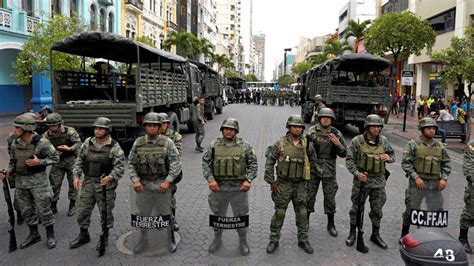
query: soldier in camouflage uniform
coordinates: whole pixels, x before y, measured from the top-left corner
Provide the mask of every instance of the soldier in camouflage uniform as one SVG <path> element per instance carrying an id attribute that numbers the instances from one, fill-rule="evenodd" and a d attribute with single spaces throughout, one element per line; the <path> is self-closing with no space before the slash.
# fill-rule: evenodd
<path id="1" fill-rule="evenodd" d="M 201 96 L 196 104 L 196 101 L 194 107 L 195 121 L 194 121 L 196 128 L 196 147 L 195 149 L 200 152 L 203 152 L 204 148 L 201 145 L 205 135 L 205 130 L 204 126 L 207 122 L 204 115 L 204 108 L 205 102 L 206 100 L 204 96 Z"/>
<path id="2" fill-rule="evenodd" d="M 78 196 L 77 213 L 77 219 L 80 230 L 80 234 L 70 244 L 70 248 L 76 248 L 91 241 L 88 230 L 93 209 L 97 205 L 99 209 L 101 217 L 101 224 L 106 224 L 108 230 L 113 227 L 114 219 L 112 211 L 115 205 L 116 194 L 116 190 L 119 181 L 124 173 L 125 155 L 118 142 L 109 135 L 112 130 L 111 120 L 105 117 L 98 117 L 93 125 L 94 129 L 94 136 L 86 139 L 81 147 L 73 169 L 74 181 L 74 186 L 77 191 L 82 184 L 82 188 Z M 106 196 L 107 222 L 102 215 L 102 207 L 101 194 L 103 185 L 106 185 Z M 95 248 L 98 250 L 100 245 L 100 240 Z"/>
<path id="3" fill-rule="evenodd" d="M 145 116 L 143 124 L 147 135 L 137 138 L 135 141 L 129 155 L 129 163 L 128 168 L 134 190 L 139 193 L 145 190 L 154 190 L 164 192 L 171 188 L 171 184 L 175 181 L 181 171 L 181 164 L 179 152 L 172 140 L 165 136 L 159 134 L 162 123 L 162 118 L 158 113 L 150 112 Z M 171 235 L 170 251 L 174 253 L 176 250 L 176 244 L 173 232 Z"/>
<path id="4" fill-rule="evenodd" d="M 279 245 L 280 232 L 284 221 L 286 210 L 290 201 L 292 201 L 295 210 L 296 218 L 296 223 L 298 230 L 298 246 L 303 249 L 306 253 L 313 254 L 313 249 L 308 241 L 308 230 L 307 201 L 307 184 L 311 176 L 310 170 L 310 165 L 316 163 L 316 154 L 312 144 L 302 135 L 305 125 L 300 115 L 291 115 L 287 121 L 286 126 L 289 131 L 272 145 L 267 148 L 264 180 L 271 185 L 272 199 L 275 204 L 275 212 L 272 218 L 270 228 L 270 242 L 267 248 L 267 253 L 272 254 L 276 250 Z M 275 181 L 275 164 L 277 164 L 277 177 Z"/>
<path id="5" fill-rule="evenodd" d="M 420 191 L 427 187 L 432 187 L 430 184 L 438 187 L 438 191 L 442 191 L 447 185 L 447 179 L 451 171 L 450 158 L 444 146 L 438 141 L 433 139 L 438 127 L 434 119 L 427 117 L 420 120 L 419 125 L 419 129 L 422 133 L 420 137 L 409 141 L 404 150 L 403 157 L 401 165 L 406 174 L 406 176 L 409 180 L 409 185 L 405 193 L 405 202 L 406 208 L 403 214 L 403 223 L 401 235 L 402 237 L 409 233 L 410 221 L 410 216 L 412 207 L 420 204 L 416 202 L 412 202 L 413 194 L 413 188 L 417 187 Z M 427 205 L 435 204 L 438 209 L 440 200 L 430 200 Z M 426 159 L 426 157 L 431 157 L 432 161 Z M 433 164 L 433 160 L 440 163 Z M 438 199 L 443 200 L 440 194 Z"/>
<path id="6" fill-rule="evenodd" d="M 182 150 L 182 135 L 176 131 L 169 127 L 170 123 L 169 116 L 165 113 L 159 113 L 162 120 L 162 124 L 160 128 L 160 134 L 166 136 L 172 140 L 176 147 L 179 155 L 181 158 Z M 175 194 L 177 191 L 177 183 L 181 181 L 183 175 L 182 171 L 181 171 L 175 181 L 171 183 L 172 196 L 171 201 L 172 215 L 173 223 L 172 221 L 174 231 L 179 231 L 179 226 L 176 221 L 176 199 Z"/>
<path id="7" fill-rule="evenodd" d="M 21 249 L 28 247 L 41 240 L 38 230 L 39 218 L 47 230 L 47 247 L 50 249 L 56 247 L 56 242 L 54 234 L 54 215 L 50 208 L 52 195 L 53 195 L 46 172 L 46 166 L 59 162 L 59 157 L 49 140 L 43 139 L 38 135 L 33 133 L 36 127 L 36 121 L 30 116 L 24 114 L 15 118 L 14 124 L 15 128 L 15 135 L 19 136 L 11 143 L 11 153 L 10 162 L 6 174 L 7 177 L 13 174 L 16 174 L 15 183 L 15 198 L 23 216 L 30 229 L 30 233 L 26 240 L 19 245 Z"/>
<path id="8" fill-rule="evenodd" d="M 318 94 L 318 95 L 315 96 L 314 101 L 315 101 L 314 108 L 314 113 L 315 121 L 316 121 L 320 111 L 322 108 L 326 108 L 325 104 L 322 101 L 322 96 Z"/>
<path id="9" fill-rule="evenodd" d="M 203 176 L 209 184 L 211 192 L 208 197 L 209 206 L 214 215 L 221 216 L 226 216 L 229 202 L 235 217 L 239 216 L 248 215 L 249 210 L 248 201 L 248 195 L 247 191 L 251 188 L 251 183 L 257 176 L 258 167 L 256 155 L 250 144 L 240 138 L 235 137 L 239 132 L 239 125 L 237 120 L 233 118 L 228 118 L 224 120 L 220 129 L 224 138 L 219 138 L 211 143 L 206 150 L 202 160 Z M 249 255 L 249 249 L 246 237 L 247 229 L 238 229 L 239 241 L 239 247 L 242 255 Z M 213 253 L 218 250 L 222 243 L 222 229 L 215 229 L 214 230 L 215 235 L 214 239 L 209 248 L 209 252 Z M 232 164 L 232 169 L 227 168 Z"/>
<path id="10" fill-rule="evenodd" d="M 474 190 L 472 182 L 474 181 L 474 140 L 470 140 L 467 145 L 465 149 L 463 163 L 463 172 L 466 177 L 467 181 L 467 185 L 465 189 L 465 194 L 464 198 L 465 206 L 461 214 L 460 219 L 460 229 L 459 240 L 463 245 L 467 253 L 472 254 L 472 249 L 469 243 L 468 239 L 468 235 L 469 227 L 474 226 Z"/>
<path id="11" fill-rule="evenodd" d="M 324 108 L 319 111 L 318 123 L 310 128 L 308 138 L 315 148 L 317 156 L 317 167 L 312 171 L 316 173 L 310 180 L 308 186 L 308 216 L 313 212 L 318 189 L 321 182 L 324 196 L 324 212 L 328 218 L 327 229 L 331 236 L 337 237 L 337 233 L 334 222 L 334 215 L 336 212 L 336 203 L 335 198 L 338 188 L 336 176 L 336 160 L 337 156 L 345 159 L 347 152 L 345 142 L 342 133 L 334 127 L 331 126 L 335 119 L 334 112 L 329 108 Z"/>
<path id="12" fill-rule="evenodd" d="M 366 183 L 367 196 L 369 197 L 370 209 L 369 216 L 372 223 L 372 233 L 370 240 L 383 249 L 387 249 L 387 246 L 380 236 L 379 232 L 381 219 L 383 215 L 382 210 L 386 200 L 385 185 L 386 187 L 386 173 L 385 164 L 395 162 L 395 155 L 394 151 L 386 137 L 380 134 L 383 127 L 383 122 L 382 118 L 375 114 L 367 115 L 364 123 L 365 133 L 357 136 L 353 138 L 347 152 L 346 165 L 349 171 L 354 177 L 351 197 L 352 203 L 352 207 L 350 211 L 350 233 L 346 241 L 346 246 L 353 246 L 356 236 L 356 221 L 359 193 L 361 186 L 361 182 Z M 364 253 L 368 252 L 367 246 L 364 251 L 360 251 Z"/>
<path id="13" fill-rule="evenodd" d="M 49 130 L 43 134 L 43 137 L 51 141 L 51 142 L 60 156 L 60 162 L 56 164 L 53 164 L 49 174 L 50 183 L 54 193 L 51 206 L 52 213 L 57 213 L 57 202 L 59 198 L 62 182 L 66 173 L 67 179 L 69 185 L 68 198 L 70 200 L 68 213 L 67 214 L 69 217 L 74 215 L 76 211 L 75 206 L 76 198 L 77 194 L 73 185 L 73 174 L 72 172 L 75 160 L 79 149 L 81 145 L 81 141 L 79 135 L 74 128 L 62 125 L 63 122 L 61 116 L 57 113 L 52 113 L 46 117 L 45 122 Z"/>

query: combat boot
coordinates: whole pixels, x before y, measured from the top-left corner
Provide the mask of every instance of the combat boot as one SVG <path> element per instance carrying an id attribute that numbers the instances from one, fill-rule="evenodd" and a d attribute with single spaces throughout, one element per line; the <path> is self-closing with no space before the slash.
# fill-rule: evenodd
<path id="1" fill-rule="evenodd" d="M 107 228 L 106 227 L 105 232 L 101 232 L 106 234 L 105 237 L 105 247 L 109 246 L 108 245 L 108 236 L 109 228 Z M 100 249 L 100 245 L 101 241 L 99 236 L 99 240 L 96 246 L 96 251 L 99 251 Z"/>
<path id="2" fill-rule="evenodd" d="M 380 227 L 378 226 L 372 225 L 372 234 L 370 238 L 370 240 L 381 248 L 383 249 L 387 249 L 387 245 L 381 238 L 379 233 Z"/>
<path id="3" fill-rule="evenodd" d="M 409 233 L 410 224 L 403 224 L 401 234 L 401 238 L 402 238 Z"/>
<path id="4" fill-rule="evenodd" d="M 51 201 L 51 211 L 54 213 L 52 214 L 57 214 L 57 201 L 53 201 L 52 203 Z"/>
<path id="5" fill-rule="evenodd" d="M 70 200 L 68 213 L 67 214 L 68 217 L 74 216 L 76 212 L 75 201 L 76 200 Z"/>
<path id="6" fill-rule="evenodd" d="M 70 248 L 73 249 L 78 247 L 82 245 L 90 242 L 90 237 L 87 228 L 80 228 L 80 232 L 79 236 L 72 241 L 71 243 L 70 241 Z"/>
<path id="7" fill-rule="evenodd" d="M 17 225 L 22 225 L 24 222 L 23 216 L 22 216 L 20 211 L 16 211 L 17 217 Z"/>
<path id="8" fill-rule="evenodd" d="M 351 224 L 350 227 L 350 233 L 346 240 L 346 245 L 349 246 L 353 246 L 354 243 L 356 239 L 356 225 Z"/>
<path id="9" fill-rule="evenodd" d="M 278 247 L 279 246 L 279 242 L 277 241 L 270 241 L 270 242 L 267 247 L 266 252 L 269 254 L 273 254 Z"/>
<path id="10" fill-rule="evenodd" d="M 309 242 L 307 241 L 300 241 L 302 242 L 298 242 L 298 246 L 304 250 L 305 252 L 309 254 L 313 254 L 314 252 L 314 251 Z"/>
<path id="11" fill-rule="evenodd" d="M 52 225 L 50 225 L 46 227 L 47 243 L 48 250 L 56 247 L 56 241 L 54 231 L 54 226 Z"/>
<path id="12" fill-rule="evenodd" d="M 28 247 L 42 240 L 38 232 L 38 225 L 28 225 L 30 230 L 30 233 L 26 240 L 22 243 L 20 245 L 20 249 L 23 249 Z"/>
<path id="13" fill-rule="evenodd" d="M 222 229 L 216 229 L 214 233 L 215 234 L 214 239 L 209 248 L 209 252 L 212 253 L 213 253 L 219 249 L 222 244 Z"/>
<path id="14" fill-rule="evenodd" d="M 249 254 L 249 249 L 247 241 L 247 235 L 245 231 L 243 232 L 238 232 L 239 238 L 239 247 L 241 254 L 245 256 Z"/>
<path id="15" fill-rule="evenodd" d="M 176 221 L 176 209 L 174 209 L 176 208 L 172 209 L 172 213 L 174 217 L 174 223 L 172 227 L 172 231 L 177 231 L 175 232 L 179 231 L 179 226 L 177 222 Z"/>
<path id="16" fill-rule="evenodd" d="M 337 237 L 338 235 L 338 233 L 335 227 L 334 220 L 334 214 L 329 214 L 327 215 L 328 219 L 327 229 L 330 235 L 334 237 Z"/>
<path id="17" fill-rule="evenodd" d="M 171 233 L 170 238 L 171 236 L 170 242 L 169 249 L 171 253 L 175 253 L 177 249 L 177 246 L 175 237 L 175 233 L 172 229 L 170 232 Z"/>
<path id="18" fill-rule="evenodd" d="M 470 229 L 462 229 L 461 227 L 460 231 L 459 240 L 463 246 L 466 252 L 466 253 L 471 254 L 473 253 L 470 245 L 468 239 L 468 230 Z"/>

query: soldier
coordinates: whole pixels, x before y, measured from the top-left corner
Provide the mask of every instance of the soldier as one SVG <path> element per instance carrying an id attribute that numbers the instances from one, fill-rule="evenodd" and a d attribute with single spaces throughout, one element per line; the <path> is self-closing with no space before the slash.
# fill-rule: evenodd
<path id="1" fill-rule="evenodd" d="M 179 157 L 181 157 L 182 151 L 182 135 L 176 131 L 169 127 L 170 123 L 169 116 L 165 113 L 159 113 L 162 120 L 162 124 L 160 128 L 160 134 L 165 136 L 171 139 L 175 145 L 177 149 Z M 179 226 L 176 221 L 176 199 L 175 194 L 177 191 L 177 183 L 181 181 L 183 175 L 181 170 L 178 176 L 172 184 L 171 182 L 172 197 L 171 202 L 172 218 L 175 220 L 172 222 L 174 231 L 179 231 Z"/>
<path id="2" fill-rule="evenodd" d="M 222 216 L 226 216 L 228 205 L 230 203 L 234 216 L 239 216 L 248 215 L 249 210 L 248 201 L 248 195 L 247 191 L 251 188 L 251 183 L 257 176 L 257 159 L 253 148 L 246 142 L 236 136 L 239 132 L 239 125 L 237 120 L 233 118 L 228 118 L 224 120 L 220 129 L 224 138 L 219 138 L 211 143 L 206 150 L 202 160 L 203 174 L 209 185 L 210 193 L 208 199 L 210 208 L 214 215 Z M 242 255 L 249 255 L 249 249 L 246 238 L 247 229 L 238 229 L 239 241 L 239 247 Z M 209 248 L 209 252 L 213 253 L 218 250 L 222 243 L 222 229 L 214 229 L 215 235 L 214 239 Z M 230 164 L 232 169 L 228 169 Z"/>
<path id="3" fill-rule="evenodd" d="M 74 128 L 62 125 L 63 122 L 61 116 L 57 113 L 52 113 L 46 117 L 45 122 L 49 130 L 43 134 L 43 137 L 49 140 L 54 146 L 60 157 L 60 162 L 56 164 L 53 164 L 49 174 L 50 183 L 53 190 L 53 196 L 51 205 L 51 209 L 54 214 L 57 213 L 57 202 L 59 198 L 62 183 L 65 173 L 67 176 L 67 180 L 69 185 L 68 198 L 70 201 L 67 216 L 71 217 L 76 213 L 75 205 L 77 193 L 74 188 L 73 181 L 73 172 L 72 172 L 77 155 L 78 150 L 80 149 L 81 143 L 79 135 Z"/>
<path id="4" fill-rule="evenodd" d="M 165 136 L 159 134 L 162 123 L 162 118 L 158 113 L 150 112 L 145 116 L 143 124 L 147 135 L 137 138 L 135 141 L 129 155 L 129 163 L 128 168 L 134 190 L 138 193 L 144 190 L 157 190 L 164 192 L 169 189 L 171 185 L 176 179 L 181 171 L 181 164 L 179 152 L 172 140 Z M 171 244 L 170 249 L 173 254 L 176 250 L 176 244 L 173 232 L 171 235 Z"/>
<path id="5" fill-rule="evenodd" d="M 308 216 L 313 212 L 317 193 L 319 186 L 322 180 L 322 186 L 324 197 L 324 211 L 328 218 L 327 229 L 331 236 L 337 237 L 337 233 L 334 222 L 334 215 L 336 212 L 336 203 L 335 198 L 338 187 L 336 176 L 336 160 L 337 156 L 345 159 L 347 152 L 345 142 L 342 133 L 334 127 L 331 126 L 335 119 L 334 112 L 329 108 L 322 108 L 319 113 L 318 120 L 320 122 L 313 126 L 309 130 L 309 140 L 315 148 L 317 156 L 317 167 L 312 171 L 317 174 L 310 179 L 308 186 Z"/>
<path id="6" fill-rule="evenodd" d="M 411 195 L 415 186 L 420 190 L 430 187 L 434 182 L 440 192 L 447 187 L 447 179 L 451 171 L 450 158 L 443 145 L 438 141 L 433 139 L 438 127 L 435 120 L 429 117 L 421 118 L 418 129 L 422 132 L 419 138 L 410 140 L 404 150 L 402 162 L 402 168 L 405 172 L 408 179 L 409 177 L 409 185 L 405 193 L 405 201 L 406 209 L 402 216 L 403 222 L 401 235 L 402 237 L 409 233 L 410 221 L 410 212 L 412 207 L 418 204 L 412 201 L 413 195 Z M 434 164 L 429 161 L 424 159 L 428 156 L 437 161 L 440 163 Z M 439 200 L 427 202 L 428 206 L 432 204 L 439 204 Z"/>
<path id="7" fill-rule="evenodd" d="M 18 206 L 30 230 L 30 234 L 24 242 L 20 244 L 20 249 L 26 248 L 40 241 L 41 238 L 38 232 L 38 224 L 40 219 L 45 227 L 47 235 L 47 247 L 50 249 L 56 247 L 56 242 L 54 234 L 54 215 L 50 208 L 51 204 L 52 192 L 46 172 L 46 166 L 59 162 L 59 157 L 50 142 L 33 133 L 36 127 L 36 121 L 29 115 L 24 114 L 15 118 L 14 124 L 15 128 L 14 135 L 19 136 L 11 143 L 11 153 L 10 162 L 6 174 L 7 177 L 15 173 L 15 200 L 18 201 Z M 3 180 L 4 177 L 0 176 Z"/>
<path id="8" fill-rule="evenodd" d="M 195 117 L 195 121 L 194 121 L 196 128 L 196 147 L 195 149 L 199 152 L 203 152 L 204 148 L 201 145 L 205 135 L 205 130 L 204 126 L 207 122 L 207 121 L 204 116 L 204 108 L 205 102 L 206 100 L 204 96 L 201 96 L 197 102 L 195 101 L 195 107 L 194 111 Z"/>
<path id="9" fill-rule="evenodd" d="M 383 127 L 383 121 L 381 117 L 374 114 L 366 116 L 364 124 L 365 133 L 357 136 L 353 138 L 347 153 L 346 164 L 348 170 L 354 177 L 351 197 L 352 203 L 352 207 L 350 211 L 350 233 L 346 241 L 346 246 L 353 246 L 356 236 L 356 219 L 359 196 L 362 181 L 366 184 L 367 194 L 369 198 L 370 210 L 369 216 L 372 223 L 372 233 L 370 240 L 383 249 L 387 249 L 387 245 L 381 238 L 379 232 L 381 219 L 383 215 L 382 210 L 386 200 L 385 185 L 386 187 L 386 175 L 385 164 L 395 162 L 395 154 L 387 138 L 379 133 Z M 368 252 L 367 246 L 365 253 Z"/>
<path id="10" fill-rule="evenodd" d="M 70 244 L 70 248 L 73 249 L 90 242 L 89 230 L 91 214 L 97 203 L 101 216 L 101 224 L 106 223 L 107 228 L 105 234 L 108 235 L 108 230 L 113 227 L 114 219 L 112 211 L 115 205 L 116 191 L 118 183 L 124 172 L 125 155 L 118 142 L 109 135 L 112 130 L 111 119 L 104 117 L 98 117 L 93 124 L 94 130 L 94 136 L 86 139 L 81 147 L 73 169 L 74 183 L 74 187 L 77 192 L 82 182 L 82 189 L 79 194 L 77 210 L 77 219 L 80 230 L 80 234 Z M 103 185 L 106 185 L 106 200 L 107 222 L 102 215 L 101 193 Z M 100 240 L 95 248 L 98 250 L 100 245 Z M 101 176 L 105 174 L 105 178 Z"/>
<path id="11" fill-rule="evenodd" d="M 303 249 L 306 253 L 313 254 L 313 249 L 308 241 L 307 191 L 307 181 L 310 180 L 310 165 L 316 163 L 316 155 L 312 144 L 302 135 L 305 125 L 300 115 L 291 115 L 287 121 L 286 126 L 289 131 L 272 145 L 268 147 L 266 153 L 265 175 L 264 180 L 271 185 L 272 199 L 275 204 L 275 212 L 272 218 L 270 228 L 270 242 L 267 247 L 267 253 L 272 254 L 276 250 L 279 245 L 280 232 L 284 221 L 286 210 L 290 201 L 292 201 L 295 210 L 296 218 L 296 223 L 298 230 L 298 246 Z M 277 179 L 275 180 L 274 169 L 277 163 Z"/>
<path id="12" fill-rule="evenodd" d="M 322 101 L 322 96 L 318 94 L 318 95 L 315 96 L 314 101 L 315 101 L 314 108 L 314 114 L 315 120 L 316 120 L 318 116 L 321 109 L 326 107 L 324 103 Z"/>
<path id="13" fill-rule="evenodd" d="M 469 227 L 474 226 L 474 201 L 473 199 L 474 191 L 472 183 L 474 180 L 474 140 L 470 140 L 465 149 L 464 157 L 463 162 L 463 172 L 466 177 L 467 181 L 467 185 L 465 191 L 464 202 L 465 200 L 465 206 L 461 214 L 460 221 L 460 229 L 459 240 L 463 245 L 467 253 L 472 254 L 472 250 L 468 240 L 468 235 Z"/>

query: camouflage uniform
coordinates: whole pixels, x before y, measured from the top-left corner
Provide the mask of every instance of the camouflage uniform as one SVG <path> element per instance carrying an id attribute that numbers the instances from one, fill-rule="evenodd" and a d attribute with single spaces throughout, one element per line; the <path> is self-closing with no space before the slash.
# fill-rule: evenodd
<path id="1" fill-rule="evenodd" d="M 393 163 L 395 160 L 395 153 L 388 140 L 385 136 L 379 135 L 376 137 L 375 142 L 368 141 L 366 132 L 353 138 L 347 152 L 346 165 L 349 171 L 354 177 L 351 197 L 352 203 L 352 207 L 350 211 L 350 222 L 355 228 L 356 222 L 357 206 L 361 182 L 357 176 L 360 172 L 368 172 L 357 164 L 363 160 L 362 155 L 362 145 L 371 147 L 372 149 L 378 147 L 383 149 L 382 153 L 385 153 L 389 155 L 390 159 L 387 163 Z M 382 209 L 386 201 L 386 196 L 385 189 L 386 183 L 385 172 L 382 172 L 377 175 L 372 175 L 369 173 L 366 187 L 371 209 L 369 215 L 373 226 L 380 227 L 380 222 L 383 215 Z M 386 164 L 379 161 L 382 166 Z"/>
<path id="2" fill-rule="evenodd" d="M 77 195 L 73 185 L 73 169 L 76 157 L 81 145 L 81 141 L 79 135 L 74 128 L 61 125 L 60 133 L 53 133 L 49 130 L 43 134 L 43 138 L 49 139 L 55 148 L 61 145 L 66 145 L 70 147 L 71 151 L 60 155 L 60 162 L 52 165 L 49 175 L 50 183 L 54 194 L 52 200 L 53 204 L 59 200 L 59 198 L 62 182 L 65 174 L 67 174 L 67 178 L 69 186 L 68 195 L 68 199 L 75 202 Z"/>
<path id="3" fill-rule="evenodd" d="M 166 133 L 166 137 L 170 138 L 173 142 L 178 152 L 179 157 L 181 156 L 182 152 L 182 135 L 177 132 L 175 132 L 169 128 L 168 128 Z M 175 218 L 176 200 L 175 194 L 177 190 L 177 183 L 173 183 L 169 185 L 172 191 L 171 203 L 171 207 L 173 211 L 173 218 Z M 181 178 L 183 174 L 181 170 L 177 177 Z M 172 223 L 175 224 L 175 222 Z"/>
<path id="4" fill-rule="evenodd" d="M 310 165 L 316 163 L 316 155 L 312 144 L 307 141 L 305 137 L 301 137 L 299 142 L 295 147 L 289 132 L 287 135 L 282 137 L 273 144 L 267 148 L 266 155 L 265 172 L 264 179 L 267 183 L 271 184 L 275 182 L 279 184 L 281 193 L 272 193 L 272 199 L 275 204 L 275 214 L 273 215 L 270 227 L 271 232 L 270 237 L 270 242 L 278 242 L 280 237 L 280 231 L 284 221 L 286 210 L 290 201 L 292 200 L 296 215 L 296 222 L 298 230 L 298 242 L 306 242 L 308 238 L 307 196 L 307 189 L 309 177 L 305 180 L 301 172 L 297 173 L 298 177 L 293 179 L 284 176 L 291 172 L 290 169 L 285 173 L 277 171 L 277 178 L 275 181 L 275 163 L 283 165 L 283 161 L 287 165 L 291 165 L 295 161 L 289 161 L 289 155 L 285 156 L 288 148 L 292 150 L 306 150 L 307 157 L 309 160 Z M 298 158 L 297 168 L 304 172 L 301 167 L 305 168 L 307 165 Z M 303 155 L 298 156 L 303 158 Z M 288 166 L 288 169 L 292 167 Z"/>
<path id="5" fill-rule="evenodd" d="M 196 117 L 194 122 L 196 127 L 196 142 L 197 148 L 200 148 L 205 135 L 205 131 L 204 124 L 201 123 L 205 121 L 204 112 L 204 106 L 202 106 L 199 104 L 198 104 L 194 106 L 195 110 L 195 113 L 194 111 Z"/>
<path id="6" fill-rule="evenodd" d="M 80 228 L 85 229 L 89 228 L 91 215 L 96 203 L 100 212 L 102 211 L 101 196 L 102 189 L 99 180 L 102 174 L 108 175 L 111 180 L 106 187 L 107 192 L 106 196 L 107 214 L 107 221 L 103 221 L 101 216 L 101 224 L 106 222 L 107 228 L 112 228 L 114 223 L 113 210 L 115 203 L 117 186 L 124 173 L 125 155 L 119 144 L 108 135 L 106 142 L 102 145 L 98 144 L 95 137 L 90 137 L 85 140 L 81 147 L 73 169 L 74 178 L 81 178 L 83 171 L 84 173 L 82 184 L 82 189 L 78 195 L 77 220 Z"/>
<path id="7" fill-rule="evenodd" d="M 309 129 L 309 141 L 311 141 L 316 150 L 317 158 L 316 164 L 314 165 L 313 170 L 316 174 L 311 179 L 308 184 L 308 212 L 315 212 L 314 208 L 316 197 L 320 183 L 322 183 L 324 198 L 324 214 L 332 214 L 336 213 L 336 203 L 335 198 L 338 187 L 336 176 L 336 160 L 337 156 L 345 159 L 347 151 L 345 142 L 341 132 L 334 127 L 323 128 L 320 124 L 316 124 Z M 341 144 L 340 146 L 336 146 L 329 141 L 328 136 L 331 133 L 337 136 Z"/>
<path id="8" fill-rule="evenodd" d="M 467 181 L 467 185 L 465 189 L 465 193 L 464 197 L 465 207 L 464 207 L 460 217 L 460 232 L 459 239 L 464 246 L 467 253 L 472 254 L 472 250 L 469 244 L 468 237 L 468 233 L 469 227 L 474 226 L 474 190 L 472 182 L 474 181 L 474 140 L 470 140 L 465 149 L 464 157 L 463 162 L 463 172 L 466 177 Z"/>

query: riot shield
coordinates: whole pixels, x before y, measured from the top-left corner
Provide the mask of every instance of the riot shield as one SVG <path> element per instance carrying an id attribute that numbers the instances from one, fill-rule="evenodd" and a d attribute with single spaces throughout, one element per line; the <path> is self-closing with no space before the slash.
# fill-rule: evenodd
<path id="1" fill-rule="evenodd" d="M 410 224 L 422 227 L 448 227 L 448 220 L 449 186 L 439 192 L 437 181 L 424 181 L 424 189 L 422 190 L 418 188 L 414 184 L 409 188 L 410 196 Z"/>
<path id="2" fill-rule="evenodd" d="M 170 254 L 171 228 L 171 190 L 162 193 L 156 190 L 145 190 L 139 193 L 135 192 L 132 186 L 130 190 L 131 222 L 132 230 L 124 245 L 136 255 L 149 256 L 160 256 Z"/>
<path id="3" fill-rule="evenodd" d="M 237 257 L 243 255 L 239 249 L 241 240 L 246 241 L 247 228 L 249 225 L 248 193 L 239 191 L 219 191 L 209 193 L 209 203 L 210 207 L 209 224 L 214 235 L 214 241 L 220 237 L 221 241 L 215 250 L 211 250 L 212 244 L 209 251 L 212 255 L 231 258 Z"/>

